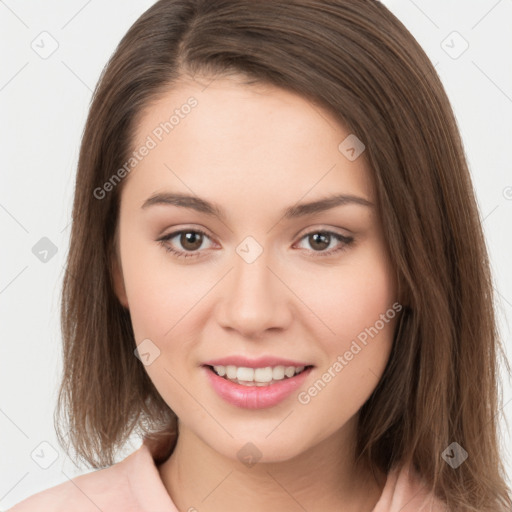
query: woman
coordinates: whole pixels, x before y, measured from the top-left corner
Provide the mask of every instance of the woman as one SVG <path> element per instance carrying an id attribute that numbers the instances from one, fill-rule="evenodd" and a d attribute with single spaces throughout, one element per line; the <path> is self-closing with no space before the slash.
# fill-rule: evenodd
<path id="1" fill-rule="evenodd" d="M 497 339 L 487 252 L 461 141 L 449 102 L 434 68 L 414 38 L 384 6 L 374 1 L 318 1 L 160 0 L 131 27 L 108 64 L 95 92 L 82 142 L 76 186 L 71 242 L 63 294 L 64 373 L 58 411 L 66 414 L 67 424 L 57 423 L 62 444 L 66 429 L 77 456 L 98 470 L 35 495 L 14 507 L 15 512 L 38 510 L 216 510 L 473 511 L 506 511 L 512 506 L 497 445 Z M 141 448 L 121 462 L 114 463 L 115 453 L 135 431 L 144 438 Z"/>

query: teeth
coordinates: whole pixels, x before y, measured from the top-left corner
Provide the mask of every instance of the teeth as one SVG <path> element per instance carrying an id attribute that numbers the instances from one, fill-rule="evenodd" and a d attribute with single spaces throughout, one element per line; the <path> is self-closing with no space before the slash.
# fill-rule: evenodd
<path id="1" fill-rule="evenodd" d="M 284 379 L 285 373 L 285 367 L 283 366 L 277 366 L 272 369 L 272 378 L 275 380 L 280 380 Z"/>
<path id="2" fill-rule="evenodd" d="M 286 367 L 284 371 L 286 377 L 293 377 L 293 376 L 295 373 L 295 368 L 293 367 Z"/>
<path id="3" fill-rule="evenodd" d="M 254 370 L 254 381 L 257 382 L 263 383 L 267 383 L 273 380 L 273 371 L 272 367 L 267 367 L 263 368 L 258 368 Z"/>
<path id="4" fill-rule="evenodd" d="M 249 381 L 254 381 L 255 379 L 255 371 L 253 368 L 239 367 L 237 368 L 236 369 L 236 377 L 238 380 Z"/>
<path id="5" fill-rule="evenodd" d="M 220 376 L 241 384 L 250 385 L 255 385 L 259 386 L 268 384 L 272 381 L 279 381 L 284 379 L 285 377 L 290 378 L 304 370 L 304 366 L 297 367 L 291 366 L 286 367 L 281 365 L 281 366 L 259 368 L 237 367 L 233 365 L 222 366 L 217 364 L 213 369 Z"/>
<path id="6" fill-rule="evenodd" d="M 235 379 L 237 375 L 237 368 L 234 366 L 229 365 L 227 366 L 226 367 L 226 375 L 228 379 Z"/>
<path id="7" fill-rule="evenodd" d="M 226 375 L 226 367 L 222 366 L 214 366 L 215 371 L 218 375 L 222 377 Z"/>

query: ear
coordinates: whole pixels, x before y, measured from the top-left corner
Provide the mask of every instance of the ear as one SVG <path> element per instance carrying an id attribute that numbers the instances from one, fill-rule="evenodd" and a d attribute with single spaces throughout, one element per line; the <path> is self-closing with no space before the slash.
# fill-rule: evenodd
<path id="1" fill-rule="evenodd" d="M 115 250 L 111 252 L 111 274 L 114 291 L 118 299 L 123 306 L 127 309 L 129 308 L 124 281 L 122 270 L 121 263 L 119 259 L 118 252 Z"/>

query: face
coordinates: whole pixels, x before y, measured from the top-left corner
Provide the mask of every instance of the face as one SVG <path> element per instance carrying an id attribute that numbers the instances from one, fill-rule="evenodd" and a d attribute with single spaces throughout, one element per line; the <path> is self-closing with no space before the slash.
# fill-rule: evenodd
<path id="1" fill-rule="evenodd" d="M 117 242 L 119 264 L 115 273 L 116 294 L 130 312 L 137 345 L 141 344 L 146 370 L 162 397 L 178 416 L 181 428 L 186 427 L 216 452 L 234 459 L 242 446 L 251 441 L 261 453 L 262 461 L 287 460 L 346 429 L 376 386 L 388 360 L 396 319 L 396 285 L 375 203 L 375 193 L 364 152 L 357 158 L 338 147 L 350 134 L 328 112 L 290 92 L 264 85 L 244 85 L 235 78 L 218 78 L 209 84 L 185 81 L 150 105 L 139 120 L 133 149 L 145 154 L 123 182 Z M 248 381 L 252 375 L 265 382 L 269 375 L 276 381 L 261 387 L 233 384 L 213 373 L 211 366 L 235 366 L 236 377 Z M 301 208 L 304 203 L 315 203 L 338 195 L 353 198 L 344 201 Z M 306 367 L 298 376 L 281 379 L 285 367 Z M 197 199 L 177 201 L 174 193 Z"/>

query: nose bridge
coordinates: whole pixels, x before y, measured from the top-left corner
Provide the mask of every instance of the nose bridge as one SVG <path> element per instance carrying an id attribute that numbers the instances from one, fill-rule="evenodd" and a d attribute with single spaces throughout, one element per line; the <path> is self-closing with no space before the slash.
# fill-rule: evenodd
<path id="1" fill-rule="evenodd" d="M 236 248 L 236 253 L 233 258 L 234 266 L 226 285 L 222 321 L 225 327 L 231 327 L 247 334 L 265 330 L 272 327 L 283 327 L 290 317 L 287 305 L 288 300 L 286 288 L 274 274 L 276 270 L 272 269 L 272 256 L 271 251 L 267 250 L 252 237 L 247 237 Z"/>

